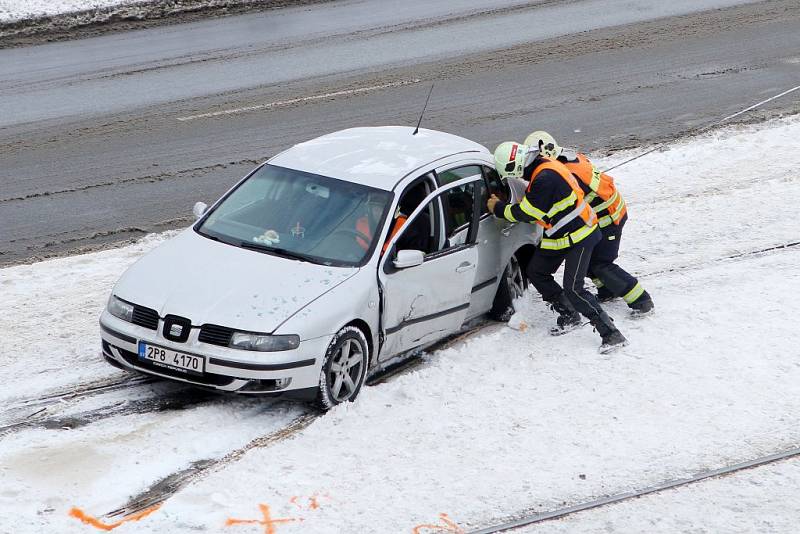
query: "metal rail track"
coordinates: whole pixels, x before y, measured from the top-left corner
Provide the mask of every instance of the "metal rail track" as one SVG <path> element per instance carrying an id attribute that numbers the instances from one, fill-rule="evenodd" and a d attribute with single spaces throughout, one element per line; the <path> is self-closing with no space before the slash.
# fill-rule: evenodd
<path id="1" fill-rule="evenodd" d="M 104 515 L 109 519 L 129 516 L 161 504 L 186 486 L 207 476 L 240 459 L 250 450 L 272 446 L 297 434 L 310 425 L 318 418 L 323 416 L 325 412 L 311 411 L 300 415 L 291 421 L 288 425 L 252 440 L 243 446 L 230 452 L 219 458 L 211 458 L 194 461 L 186 468 L 166 476 L 152 485 L 146 490 L 132 497 L 122 506 Z M 370 377 L 367 383 L 371 386 L 380 385 L 419 367 L 425 362 L 418 353 L 384 369 Z M 453 335 L 428 347 L 425 352 L 441 350 L 478 333 L 495 323 L 481 319 L 466 330 Z"/>
<path id="2" fill-rule="evenodd" d="M 148 489 L 130 498 L 126 504 L 104 515 L 109 518 L 128 516 L 162 503 L 186 486 L 238 460 L 249 450 L 271 446 L 300 432 L 323 414 L 317 411 L 302 414 L 280 429 L 259 437 L 219 458 L 197 460 L 184 469 L 173 473 L 156 482 Z M 689 479 L 669 482 L 639 491 L 615 495 L 571 507 L 538 514 L 489 528 L 508 529 L 560 517 L 583 510 L 605 505 L 694 482 L 730 472 L 760 465 L 800 453 L 800 449 L 794 452 L 765 461 L 761 459 L 720 470 L 705 472 Z M 157 380 L 149 377 L 135 377 L 119 380 L 86 384 L 78 390 L 56 392 L 43 397 L 24 402 L 25 406 L 34 407 L 119 389 Z M 722 261 L 778 252 L 799 246 L 800 241 L 741 252 L 705 262 L 656 271 L 639 275 L 646 277 L 701 268 Z M 391 365 L 368 377 L 367 385 L 376 386 L 418 368 L 425 362 L 418 354 Z M 428 353 L 446 348 L 457 342 L 483 332 L 487 327 L 498 324 L 483 319 L 475 322 L 466 329 L 426 348 L 423 353 Z M 115 413 L 113 409 L 108 412 L 108 417 L 126 412 L 122 409 Z M 483 529 L 473 534 L 503 531 Z M 24 426 L 35 423 L 16 423 Z M 0 437 L 5 427 L 0 427 Z"/>
<path id="3" fill-rule="evenodd" d="M 735 473 L 800 456 L 800 448 L 792 448 L 769 455 L 716 469 L 704 470 L 688 477 L 666 481 L 659 484 L 636 490 L 615 494 L 570 506 L 523 516 L 518 518 L 469 532 L 468 534 L 492 534 L 511 530 L 547 521 L 558 519 L 584 511 L 603 507 L 680 487 L 698 483 L 706 480 L 730 475 Z"/>

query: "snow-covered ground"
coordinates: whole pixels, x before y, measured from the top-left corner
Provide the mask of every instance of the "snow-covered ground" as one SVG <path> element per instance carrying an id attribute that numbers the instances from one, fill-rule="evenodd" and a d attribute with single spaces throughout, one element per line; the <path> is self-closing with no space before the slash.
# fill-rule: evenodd
<path id="1" fill-rule="evenodd" d="M 636 273 L 655 299 L 658 314 L 645 320 L 631 321 L 622 302 L 607 306 L 631 345 L 610 356 L 597 355 L 598 336 L 588 327 L 556 339 L 545 333 L 554 317 L 532 292 L 521 301 L 513 323 L 530 325 L 521 331 L 503 326 L 428 356 L 425 365 L 388 383 L 366 388 L 357 403 L 338 407 L 288 439 L 249 452 L 238 461 L 186 487 L 149 517 L 121 525 L 116 532 L 264 532 L 264 525 L 235 523 L 225 527 L 228 519 L 262 519 L 259 504 L 269 505 L 272 517 L 304 520 L 277 524 L 277 532 L 410 532 L 418 524 L 442 524 L 441 512 L 466 529 L 486 525 L 526 510 L 541 511 L 637 488 L 796 446 L 800 440 L 800 352 L 795 341 L 795 300 L 800 288 L 800 247 L 734 256 L 800 240 L 795 204 L 800 195 L 800 117 L 729 129 L 678 142 L 613 172 L 631 208 L 620 263 Z M 27 428 L 0 437 L 0 532 L 87 532 L 95 530 L 67 514 L 73 505 L 100 517 L 159 479 L 200 459 L 219 456 L 296 418 L 305 408 L 294 404 L 223 398 L 185 408 L 108 417 L 71 429 Z M 130 247 L 0 270 L 1 402 L 22 414 L 22 402 L 52 388 L 123 375 L 100 360 L 97 319 L 112 284 L 126 266 L 166 237 L 154 235 Z M 533 527 L 527 531 L 784 531 L 800 522 L 798 463 L 790 461 Z M 179 393 L 162 383 L 105 395 L 102 402 L 127 403 Z M 90 411 L 98 399 L 64 406 L 67 413 Z M 629 153 L 598 161 L 601 166 L 623 160 Z"/>
<path id="2" fill-rule="evenodd" d="M 752 534 L 797 533 L 799 508 L 797 502 L 800 485 L 800 460 L 794 459 L 691 486 L 650 496 L 601 509 L 583 512 L 562 520 L 545 523 L 514 531 L 518 534 L 562 534 L 578 532 L 584 534 L 606 534 L 610 532 L 639 533 L 662 532 L 669 533 L 686 532 L 699 533 Z"/>
<path id="3" fill-rule="evenodd" d="M 0 23 L 44 16 L 49 16 L 87 10 L 105 8 L 136 3 L 142 0 L 0 0 Z"/>

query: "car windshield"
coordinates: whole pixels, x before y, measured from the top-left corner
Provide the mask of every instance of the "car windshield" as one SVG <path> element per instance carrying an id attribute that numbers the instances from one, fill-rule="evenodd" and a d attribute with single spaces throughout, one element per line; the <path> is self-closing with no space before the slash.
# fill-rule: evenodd
<path id="1" fill-rule="evenodd" d="M 197 229 L 201 235 L 245 248 L 295 259 L 330 265 L 359 265 L 372 249 L 389 207 L 392 193 L 341 180 L 265 164 L 241 184 L 214 209 Z"/>

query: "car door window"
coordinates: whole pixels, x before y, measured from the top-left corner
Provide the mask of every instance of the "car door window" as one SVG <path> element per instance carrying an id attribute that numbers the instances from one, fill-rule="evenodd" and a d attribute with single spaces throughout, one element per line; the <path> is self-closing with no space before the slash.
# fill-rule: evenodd
<path id="1" fill-rule="evenodd" d="M 431 174 L 426 176 L 410 185 L 401 195 L 390 232 L 387 236 L 384 250 L 395 234 L 400 234 L 400 238 L 397 242 L 396 250 L 420 250 L 426 253 L 431 253 L 438 250 L 438 241 L 436 237 L 435 228 L 432 223 L 435 219 L 434 204 L 429 202 L 420 215 L 411 222 L 408 228 L 406 228 L 408 218 L 433 189 L 433 178 Z"/>
<path id="2" fill-rule="evenodd" d="M 481 168 L 477 165 L 469 165 L 451 169 L 438 173 L 437 176 L 440 186 L 443 186 L 458 180 L 469 177 L 481 175 Z"/>
<path id="3" fill-rule="evenodd" d="M 452 188 L 442 194 L 442 200 L 444 208 L 445 233 L 446 237 L 445 247 L 461 245 L 466 242 L 469 226 L 472 221 L 476 191 L 476 186 L 480 183 L 476 181 Z"/>
<path id="4" fill-rule="evenodd" d="M 491 195 L 495 195 L 501 200 L 505 202 L 509 202 L 510 197 L 508 185 L 502 180 L 500 178 L 495 168 L 483 166 L 483 170 L 485 183 L 485 187 L 483 188 L 481 202 L 481 213 L 484 214 L 488 213 L 487 201 Z"/>
<path id="5" fill-rule="evenodd" d="M 473 210 L 476 197 L 480 198 L 482 194 L 480 180 L 482 173 L 481 167 L 477 165 L 468 165 L 447 170 L 436 174 L 440 185 L 445 185 L 469 177 L 476 177 L 475 181 L 452 188 L 443 193 L 442 197 L 445 231 L 445 240 L 443 244 L 443 248 L 465 244 L 468 237 L 468 229 L 473 217 Z"/>

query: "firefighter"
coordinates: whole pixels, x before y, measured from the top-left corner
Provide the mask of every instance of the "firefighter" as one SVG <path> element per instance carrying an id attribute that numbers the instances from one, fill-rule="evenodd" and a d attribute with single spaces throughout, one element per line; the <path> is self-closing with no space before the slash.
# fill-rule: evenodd
<path id="1" fill-rule="evenodd" d="M 550 329 L 551 334 L 560 335 L 581 325 L 580 313 L 588 318 L 602 338 L 600 353 L 606 353 L 625 345 L 627 341 L 604 311 L 593 294 L 585 289 L 584 283 L 592 250 L 601 238 L 595 214 L 584 200 L 584 194 L 574 177 L 563 164 L 542 154 L 537 147 L 530 147 L 513 142 L 505 142 L 497 147 L 494 154 L 497 170 L 502 178 L 526 178 L 529 182 L 525 197 L 517 204 L 508 204 L 492 194 L 486 205 L 492 213 L 511 222 L 525 222 L 540 225 L 544 230 L 542 241 L 527 267 L 528 278 L 544 299 L 558 315 L 556 326 Z M 563 290 L 552 276 L 564 263 Z"/>
<path id="2" fill-rule="evenodd" d="M 589 265 L 588 273 L 599 290 L 597 295 L 599 302 L 606 302 L 621 296 L 631 309 L 632 316 L 639 317 L 652 313 L 654 309 L 654 304 L 650 295 L 635 278 L 615 263 L 618 256 L 623 228 L 627 218 L 627 207 L 624 200 L 615 185 L 612 177 L 596 169 L 585 155 L 578 153 L 569 153 L 559 146 L 551 135 L 543 131 L 535 131 L 526 138 L 525 143 L 539 148 L 542 153 L 563 163 L 578 180 L 585 195 L 585 201 L 589 203 L 598 218 L 598 223 L 602 232 L 602 240 L 594 249 Z"/>

